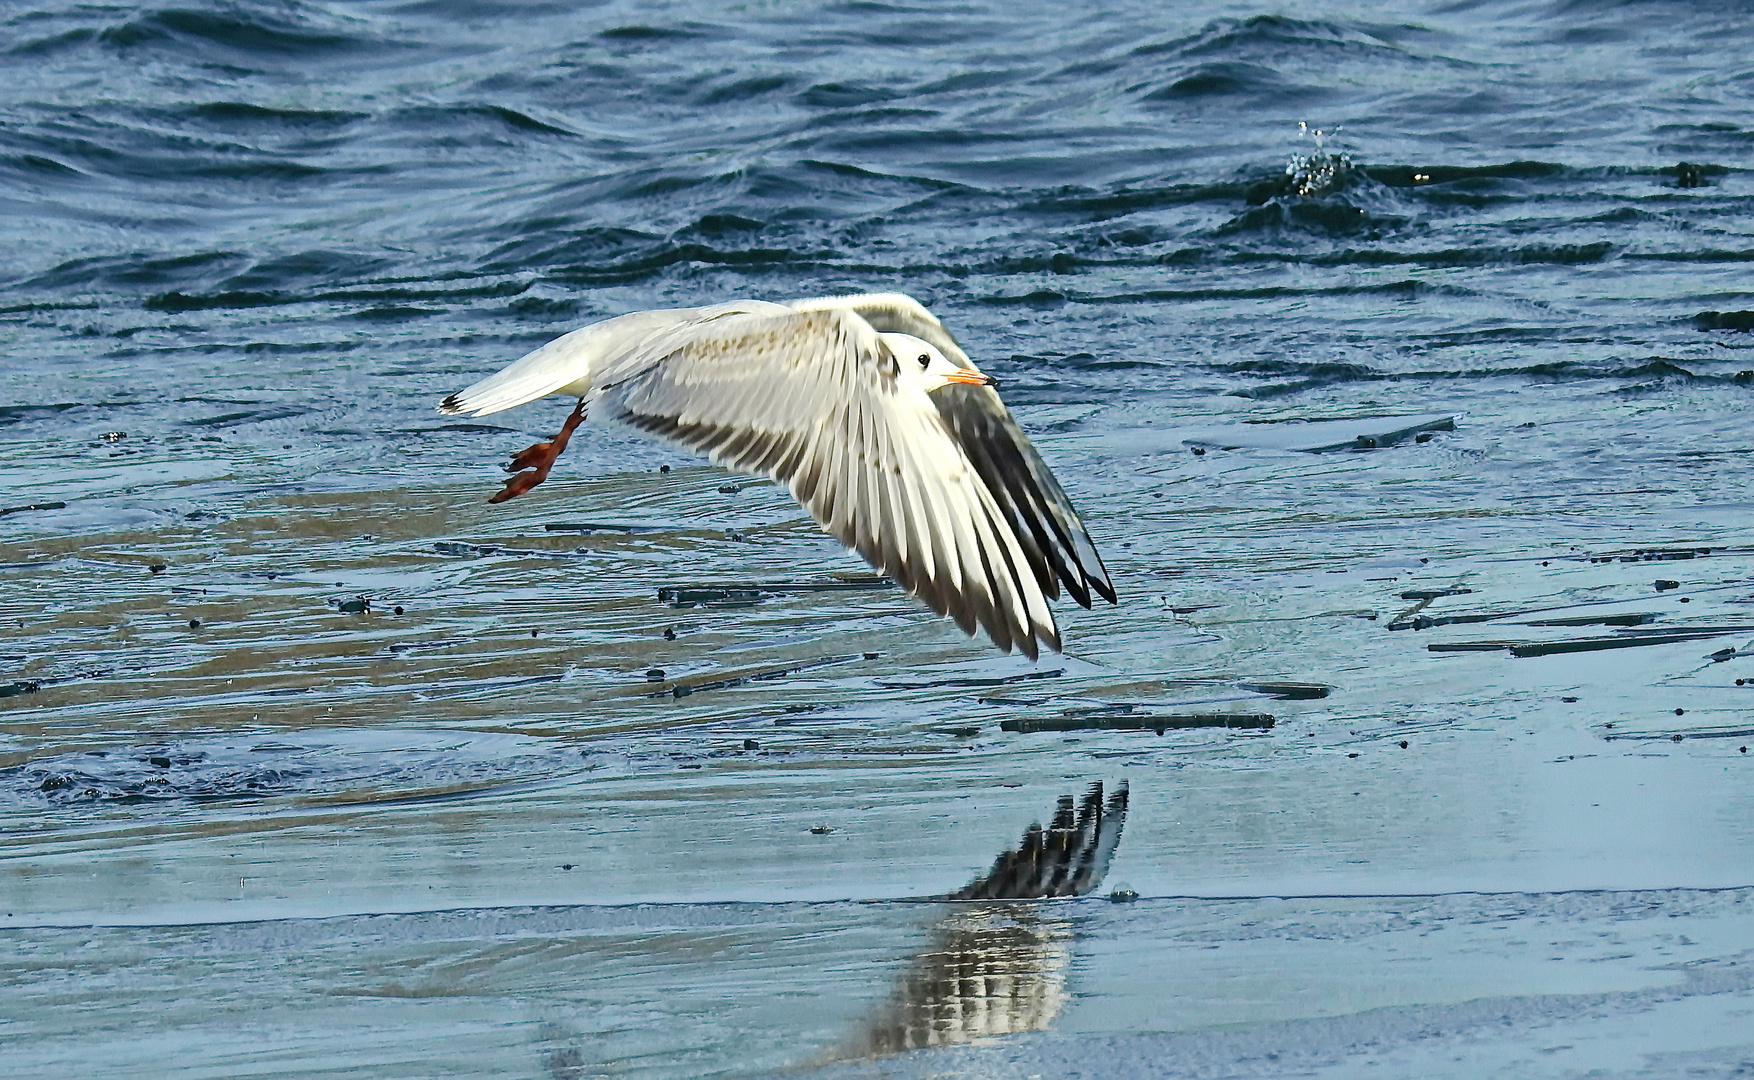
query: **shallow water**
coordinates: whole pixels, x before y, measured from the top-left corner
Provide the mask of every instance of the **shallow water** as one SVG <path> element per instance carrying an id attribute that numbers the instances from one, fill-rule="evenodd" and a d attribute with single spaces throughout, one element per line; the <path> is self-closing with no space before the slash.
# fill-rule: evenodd
<path id="1" fill-rule="evenodd" d="M 1754 850 L 1754 528 L 1749 481 L 1754 235 L 1749 24 L 1735 5 L 1511 4 L 1079 11 L 1056 6 L 427 4 L 17 5 L 0 11 L 0 343 L 0 1028 L 11 1074 L 695 1076 L 825 1070 L 827 1075 L 1728 1075 L 1747 1065 Z M 438 416 L 436 400 L 565 329 L 632 308 L 898 288 L 922 298 L 991 372 L 1085 514 L 1122 594 L 1119 607 L 1060 610 L 1066 656 L 1008 658 L 878 585 L 784 495 L 618 431 L 583 431 L 542 489 L 490 508 L 505 456 L 559 426 L 562 400 L 465 423 Z M 996 906 L 899 902 L 957 889 L 1066 792 L 1125 779 L 1133 806 L 1108 882 L 1142 898 Z M 700 606 L 660 602 L 671 586 L 744 590 Z M 1272 727 L 1176 727 L 1177 716 L 1273 717 Z M 1623 637 L 1636 647 L 1543 653 L 1552 643 Z"/>

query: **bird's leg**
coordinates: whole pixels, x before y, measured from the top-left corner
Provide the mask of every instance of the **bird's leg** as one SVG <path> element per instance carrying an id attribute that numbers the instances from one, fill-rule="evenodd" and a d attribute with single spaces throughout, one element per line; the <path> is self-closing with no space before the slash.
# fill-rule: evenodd
<path id="1" fill-rule="evenodd" d="M 564 450 L 571 435 L 585 419 L 586 409 L 585 399 L 581 398 L 559 432 L 551 441 L 539 442 L 515 455 L 505 470 L 514 474 L 506 483 L 504 489 L 489 499 L 489 503 L 500 503 L 527 492 L 545 480 L 554 462 Z"/>

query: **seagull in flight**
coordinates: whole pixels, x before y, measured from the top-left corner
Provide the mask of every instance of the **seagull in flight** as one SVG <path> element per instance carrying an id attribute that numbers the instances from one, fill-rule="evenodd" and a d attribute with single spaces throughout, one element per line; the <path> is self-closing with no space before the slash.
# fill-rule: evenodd
<path id="1" fill-rule="evenodd" d="M 621 423 L 705 453 L 718 465 L 785 483 L 822 528 L 970 635 L 983 628 L 997 647 L 1037 659 L 1042 645 L 1060 651 L 1060 633 L 1046 601 L 1065 591 L 1086 609 L 1094 592 L 1114 604 L 1117 595 L 1094 544 L 1068 497 L 999 398 L 995 380 L 978 369 L 937 318 L 912 297 L 890 292 L 784 302 L 739 301 L 697 308 L 634 312 L 582 327 L 539 348 L 502 370 L 443 400 L 440 411 L 480 417 L 555 393 L 579 399 L 559 434 L 516 455 L 506 470 L 514 474 L 490 503 L 514 498 L 541 483 L 585 416 Z"/>

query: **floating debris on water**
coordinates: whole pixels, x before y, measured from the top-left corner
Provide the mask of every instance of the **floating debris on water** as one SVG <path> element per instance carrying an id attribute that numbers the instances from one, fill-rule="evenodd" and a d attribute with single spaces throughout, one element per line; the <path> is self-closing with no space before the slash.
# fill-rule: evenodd
<path id="1" fill-rule="evenodd" d="M 820 657 L 781 665 L 741 670 L 715 676 L 707 676 L 671 683 L 647 696 L 670 696 L 679 699 L 701 691 L 731 688 L 753 682 L 770 681 L 810 669 L 864 659 L 861 654 Z"/>
<path id="2" fill-rule="evenodd" d="M 64 509 L 67 504 L 63 501 L 48 502 L 28 504 L 4 508 L 0 508 L 0 517 L 23 512 Z"/>
<path id="3" fill-rule="evenodd" d="M 1566 610 L 1562 608 L 1542 608 L 1436 616 L 1418 616 L 1389 623 L 1387 629 L 1395 631 L 1410 629 L 1421 630 L 1448 625 L 1477 623 L 1513 619 L 1546 611 Z M 1540 627 L 1569 627 L 1598 625 L 1631 627 L 1649 624 L 1661 617 L 1661 612 L 1631 612 L 1594 615 L 1568 616 L 1537 620 L 1524 620 L 1514 625 Z"/>
<path id="4" fill-rule="evenodd" d="M 1410 629 L 1419 630 L 1454 624 L 1466 624 L 1491 621 L 1528 613 L 1523 611 L 1511 611 L 1434 616 L 1418 615 L 1411 618 L 1399 618 L 1388 623 L 1386 628 L 1391 631 L 1398 631 Z"/>
<path id="5" fill-rule="evenodd" d="M 1443 589 L 1417 589 L 1405 591 L 1400 594 L 1400 598 L 1404 600 L 1431 600 L 1449 596 L 1471 594 L 1474 590 L 1462 587 L 1452 587 Z"/>
<path id="6" fill-rule="evenodd" d="M 1668 644 L 1731 633 L 1754 632 L 1754 626 L 1731 629 L 1707 629 L 1653 634 L 1643 633 L 1621 637 L 1578 639 L 1565 641 L 1524 643 L 1513 645 L 1510 650 L 1513 656 L 1528 657 L 1607 650 Z"/>
<path id="7" fill-rule="evenodd" d="M 1520 625 L 1537 626 L 1585 626 L 1589 625 L 1634 626 L 1648 624 L 1660 617 L 1660 612 L 1634 612 L 1591 616 L 1579 616 L 1525 621 Z"/>
<path id="8" fill-rule="evenodd" d="M 550 532 L 603 533 L 635 534 L 674 531 L 671 527 L 647 524 L 589 522 L 556 522 L 543 524 L 544 530 Z"/>
<path id="9" fill-rule="evenodd" d="M 1270 714 L 1213 713 L 1179 714 L 1133 714 L 1129 712 L 1077 715 L 1048 718 L 1027 718 L 1001 721 L 1001 730 L 1023 733 L 1103 729 L 1126 730 L 1152 730 L 1161 735 L 1169 730 L 1200 728 L 1223 728 L 1261 730 L 1272 728 L 1277 720 Z"/>
<path id="10" fill-rule="evenodd" d="M 457 640 L 432 640 L 428 641 L 395 643 L 387 646 L 387 651 L 396 655 L 403 655 L 416 650 L 434 648 L 440 648 L 458 644 Z"/>
<path id="11" fill-rule="evenodd" d="M 1236 684 L 1242 689 L 1283 699 L 1304 700 L 1326 698 L 1330 693 L 1332 688 L 1324 684 L 1270 681 L 1271 682 L 1241 682 Z"/>
<path id="12" fill-rule="evenodd" d="M 821 582 L 789 581 L 756 583 L 740 586 L 686 585 L 662 586 L 657 593 L 658 601 L 674 607 L 704 606 L 751 605 L 767 599 L 798 593 L 832 593 L 894 588 L 894 581 L 884 576 L 856 576 L 841 580 Z"/>
<path id="13" fill-rule="evenodd" d="M 1536 657 L 1550 655 L 1589 652 L 1669 644 L 1731 634 L 1754 633 L 1754 624 L 1680 626 L 1655 630 L 1637 628 L 1621 630 L 1616 636 L 1533 642 L 1500 640 L 1465 642 L 1440 642 L 1427 644 L 1427 650 L 1433 652 L 1510 651 L 1516 657 Z"/>
<path id="14" fill-rule="evenodd" d="M 676 586 L 658 590 L 658 601 L 674 607 L 746 607 L 773 597 L 775 593 L 766 593 L 760 589 L 731 589 L 727 587 L 702 587 Z"/>
<path id="15" fill-rule="evenodd" d="M 530 557 L 534 556 L 549 557 L 578 554 L 577 552 L 515 548 L 492 544 L 475 544 L 452 541 L 438 541 L 432 546 L 437 554 L 461 556 L 484 556 L 499 555 L 519 557 Z"/>
<path id="16" fill-rule="evenodd" d="M 656 594 L 659 601 L 675 608 L 691 607 L 750 606 L 777 595 L 757 588 L 712 587 L 696 586 L 661 587 Z"/>
<path id="17" fill-rule="evenodd" d="M 1400 612 L 1389 620 L 1388 625 L 1390 630 L 1406 629 L 1413 626 L 1415 617 L 1431 605 L 1433 601 L 1429 597 L 1417 601 L 1410 607 Z"/>
<path id="18" fill-rule="evenodd" d="M 926 681 L 880 681 L 879 686 L 896 689 L 922 689 L 944 687 L 982 687 L 1007 685 L 1019 682 L 1062 677 L 1067 669 L 1058 668 L 1044 671 L 1032 671 L 1006 676 L 965 676 Z"/>
<path id="19" fill-rule="evenodd" d="M 1738 622 L 1718 624 L 1699 623 L 1681 624 L 1650 631 L 1633 629 L 1617 631 L 1619 634 L 1632 635 L 1669 632 L 1699 637 L 1704 637 L 1743 633 L 1754 634 L 1754 623 L 1744 623 Z"/>
<path id="20" fill-rule="evenodd" d="M 1723 729 L 1692 729 L 1682 732 L 1664 730 L 1640 732 L 1614 731 L 1600 736 L 1605 741 L 1662 741 L 1679 742 L 1685 739 L 1699 740 L 1708 739 L 1737 739 L 1754 736 L 1754 728 L 1740 727 Z M 1677 715 L 1684 714 L 1684 710 L 1676 710 Z"/>
<path id="21" fill-rule="evenodd" d="M 1198 449 L 1219 450 L 1261 449 L 1314 454 L 1387 448 L 1423 433 L 1454 431 L 1459 412 L 1330 419 L 1287 419 L 1268 424 L 1245 423 L 1181 432 L 1181 444 Z M 1232 391 L 1233 396 L 1247 396 L 1251 391 Z"/>
<path id="22" fill-rule="evenodd" d="M 1589 556 L 1587 561 L 1593 564 L 1626 563 L 1657 561 L 1687 560 L 1709 556 L 1716 552 L 1723 552 L 1723 548 L 1696 547 L 1696 548 L 1664 549 L 1636 549 L 1624 552 L 1614 552 Z"/>

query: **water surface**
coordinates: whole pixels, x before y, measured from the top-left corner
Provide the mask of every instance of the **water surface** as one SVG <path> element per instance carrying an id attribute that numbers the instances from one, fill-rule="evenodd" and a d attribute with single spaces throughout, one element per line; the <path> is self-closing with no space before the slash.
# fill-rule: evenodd
<path id="1" fill-rule="evenodd" d="M 0 504 L 0 1027 L 12 1074 L 697 1076 L 702 1075 L 1284 1075 L 1727 1075 L 1746 1065 L 1754 821 L 1754 532 L 1749 483 L 1754 235 L 1753 35 L 1736 5 L 1502 3 L 1081 10 L 1038 5 L 430 3 L 9 6 L 0 10 Z M 560 424 L 564 400 L 468 422 L 438 416 L 437 400 L 562 331 L 627 309 L 904 289 L 936 310 L 1004 392 L 1084 512 L 1122 594 L 1119 607 L 1059 609 L 1068 652 L 1033 664 L 999 654 L 866 575 L 779 490 L 617 431 L 581 432 L 547 485 L 493 508 L 503 459 Z M 1110 879 L 1141 898 L 990 907 L 905 902 L 960 887 L 1065 792 L 1126 779 L 1134 802 Z M 742 602 L 670 607 L 664 586 L 758 589 Z M 1151 727 L 1151 717 L 1272 715 L 1272 727 Z M 1637 647 L 1514 656 L 1629 633 Z"/>

